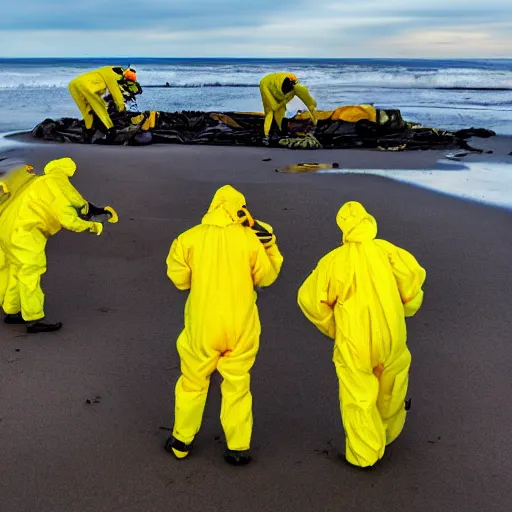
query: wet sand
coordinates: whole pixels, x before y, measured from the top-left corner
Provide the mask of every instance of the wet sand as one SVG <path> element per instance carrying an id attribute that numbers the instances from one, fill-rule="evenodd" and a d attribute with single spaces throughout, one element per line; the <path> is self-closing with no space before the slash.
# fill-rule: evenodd
<path id="1" fill-rule="evenodd" d="M 436 151 L 385 154 L 363 150 L 298 153 L 287 150 L 173 146 L 142 148 L 41 144 L 15 147 L 8 156 L 20 155 L 39 167 L 54 157 L 72 156 L 79 166 L 74 182 L 85 197 L 97 204 L 113 204 L 120 216 L 120 224 L 108 226 L 102 237 L 61 232 L 48 243 L 49 270 L 44 279 L 48 317 L 64 321 L 64 329 L 55 335 L 26 336 L 22 328 L 0 325 L 0 512 L 36 512 L 282 511 L 509 511 L 512 497 L 512 445 L 510 441 L 512 381 L 510 377 L 512 326 L 510 307 L 512 236 L 512 213 L 448 197 L 372 175 L 297 175 L 274 173 L 275 167 L 301 161 L 339 162 L 348 167 L 426 168 L 440 156 Z M 175 290 L 166 277 L 165 258 L 173 237 L 199 221 L 217 187 L 228 182 L 243 192 L 253 213 L 274 226 L 285 261 L 280 279 L 258 298 L 263 329 L 261 348 L 252 376 L 255 419 L 253 443 L 255 462 L 247 468 L 231 468 L 222 459 L 224 446 L 219 420 L 219 378 L 214 378 L 201 434 L 189 459 L 179 463 L 161 449 L 173 422 L 173 389 L 180 370 L 174 342 L 182 326 L 185 295 Z M 427 270 L 425 306 L 408 322 L 409 344 L 413 357 L 410 392 L 412 407 L 403 433 L 372 472 L 362 472 L 346 467 L 338 456 L 344 449 L 331 342 L 319 334 L 296 307 L 296 290 L 320 257 L 339 243 L 340 235 L 334 219 L 339 206 L 346 200 L 360 200 L 377 219 L 380 236 L 410 250 Z"/>

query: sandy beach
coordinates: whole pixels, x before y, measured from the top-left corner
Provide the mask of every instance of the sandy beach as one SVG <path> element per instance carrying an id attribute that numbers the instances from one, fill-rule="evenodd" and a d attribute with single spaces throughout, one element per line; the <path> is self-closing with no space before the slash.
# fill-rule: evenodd
<path id="1" fill-rule="evenodd" d="M 106 147 L 45 143 L 13 146 L 6 155 L 20 157 L 39 167 L 51 159 L 70 155 L 79 165 L 73 183 L 92 203 L 114 205 L 121 219 L 100 237 L 62 232 L 48 243 L 48 272 L 44 279 L 48 317 L 63 321 L 64 329 L 53 335 L 27 336 L 22 328 L 0 325 L 0 512 L 8 512 L 275 511 L 509 511 L 511 502 L 512 450 L 509 433 L 512 420 L 510 274 L 512 212 L 465 201 L 381 177 L 368 175 L 280 174 L 274 168 L 299 161 L 338 162 L 346 168 L 423 169 L 435 164 L 444 152 L 317 151 L 305 153 L 270 149 L 174 146 Z M 216 189 L 228 182 L 245 194 L 251 212 L 273 226 L 285 261 L 279 281 L 258 296 L 263 330 L 260 353 L 252 374 L 255 420 L 252 466 L 239 469 L 228 466 L 222 458 L 224 446 L 219 419 L 219 379 L 214 377 L 203 426 L 191 457 L 179 463 L 162 449 L 173 423 L 174 387 L 180 368 L 174 342 L 182 326 L 185 294 L 176 291 L 166 276 L 165 260 L 172 238 L 199 222 Z M 334 221 L 338 208 L 347 200 L 358 200 L 378 219 L 379 236 L 411 251 L 427 271 L 424 306 L 408 323 L 408 339 L 413 358 L 410 392 L 412 407 L 404 432 L 373 471 L 363 473 L 345 466 L 340 457 L 344 447 L 331 342 L 315 331 L 296 306 L 296 291 L 321 256 L 340 243 L 341 235 Z M 477 148 L 489 144 L 509 144 L 500 138 L 472 142 Z"/>

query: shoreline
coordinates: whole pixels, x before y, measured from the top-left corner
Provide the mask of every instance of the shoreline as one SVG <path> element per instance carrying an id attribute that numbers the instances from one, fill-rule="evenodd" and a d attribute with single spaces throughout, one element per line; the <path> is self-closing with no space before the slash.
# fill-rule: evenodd
<path id="1" fill-rule="evenodd" d="M 329 153 L 342 152 L 354 152 L 361 154 L 370 152 L 380 154 L 432 154 L 443 155 L 455 152 L 464 152 L 462 148 L 418 149 L 413 149 L 395 152 L 391 151 L 382 151 L 370 148 L 328 148 L 317 150 L 292 150 L 285 148 L 271 148 L 255 146 L 208 144 L 153 143 L 148 146 L 124 146 L 120 144 L 116 145 L 101 145 L 74 143 L 63 143 L 33 138 L 30 130 L 17 130 L 0 133 L 0 141 L 4 141 L 29 145 L 45 145 L 54 144 L 58 146 L 105 147 L 116 148 L 129 147 L 139 147 L 148 151 L 152 147 L 185 147 L 196 148 L 203 147 L 215 148 L 260 149 L 264 151 L 287 151 L 295 154 L 308 155 L 313 155 L 325 152 Z M 483 151 L 480 161 L 484 161 L 487 157 L 484 153 L 489 152 L 496 156 L 503 157 L 508 162 L 507 156 L 512 156 L 512 134 L 497 134 L 489 138 L 475 137 L 468 138 L 467 142 L 472 146 Z M 310 157 L 301 159 L 305 161 L 314 161 Z M 488 159 L 495 160 L 495 156 Z"/>
<path id="2" fill-rule="evenodd" d="M 242 160 L 247 157 L 252 160 L 260 157 L 261 170 L 266 170 L 270 167 L 280 167 L 301 162 L 338 163 L 341 168 L 310 173 L 325 176 L 332 174 L 347 174 L 374 175 L 466 201 L 479 203 L 508 210 L 512 210 L 512 179 L 508 167 L 512 162 L 512 136 L 497 135 L 488 139 L 476 138 L 468 140 L 471 145 L 484 150 L 482 154 L 470 154 L 456 161 L 446 159 L 446 154 L 458 151 L 435 149 L 388 152 L 371 149 L 326 149 L 310 151 L 254 147 L 181 144 L 154 144 L 144 147 L 59 143 L 32 138 L 29 131 L 18 131 L 0 136 L 0 153 L 37 153 L 39 149 L 48 148 L 48 152 L 62 155 L 74 152 L 75 147 L 80 152 L 90 152 L 93 157 L 100 151 L 108 155 L 112 152 L 130 153 L 136 150 L 149 157 L 166 152 L 169 157 L 199 154 L 222 159 L 226 156 Z M 267 158 L 272 158 L 267 162 L 263 161 Z M 485 152 L 492 151 L 492 155 Z"/>

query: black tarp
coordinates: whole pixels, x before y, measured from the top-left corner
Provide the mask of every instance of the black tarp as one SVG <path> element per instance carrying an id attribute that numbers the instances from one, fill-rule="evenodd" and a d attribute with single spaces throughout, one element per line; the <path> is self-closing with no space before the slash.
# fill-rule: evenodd
<path id="1" fill-rule="evenodd" d="M 32 130 L 33 137 L 50 141 L 69 143 L 86 143 L 128 145 L 144 145 L 154 143 L 255 146 L 263 146 L 263 117 L 257 113 L 184 111 L 180 112 L 158 112 L 153 126 L 149 128 L 148 121 L 151 113 L 126 112 L 112 115 L 115 128 L 108 135 L 97 129 L 86 131 L 82 120 L 72 118 L 46 119 Z M 386 122 L 381 124 L 365 120 L 355 122 L 337 121 L 330 119 L 318 121 L 314 135 L 323 148 L 378 148 L 386 150 L 453 148 L 475 149 L 468 146 L 466 140 L 473 136 L 486 138 L 495 135 L 493 131 L 473 128 L 456 131 L 442 130 L 409 123 L 403 120 L 399 110 L 384 110 Z M 283 131 L 279 132 L 274 126 L 269 146 L 283 147 L 278 142 L 284 138 L 300 138 L 312 128 L 309 121 L 295 117 L 283 120 Z"/>

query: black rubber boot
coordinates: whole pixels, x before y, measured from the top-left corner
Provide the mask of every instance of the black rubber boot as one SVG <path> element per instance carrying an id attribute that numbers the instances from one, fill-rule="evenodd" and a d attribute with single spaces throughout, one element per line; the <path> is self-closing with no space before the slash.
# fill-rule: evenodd
<path id="1" fill-rule="evenodd" d="M 61 322 L 53 323 L 47 322 L 42 319 L 32 322 L 30 322 L 27 327 L 27 333 L 33 334 L 42 333 L 54 332 L 60 330 L 63 324 Z"/>
<path id="2" fill-rule="evenodd" d="M 28 323 L 22 318 L 22 317 L 21 313 L 18 313 L 14 314 L 7 314 L 4 320 L 5 324 L 16 325 L 20 325 Z"/>
<path id="3" fill-rule="evenodd" d="M 231 450 L 227 449 L 224 456 L 225 461 L 232 465 L 237 466 L 247 465 L 252 461 L 252 457 L 250 455 L 248 451 L 239 451 Z"/>
<path id="4" fill-rule="evenodd" d="M 106 142 L 108 143 L 112 143 L 114 142 L 117 135 L 117 132 L 115 128 L 109 128 L 106 134 Z"/>
<path id="5" fill-rule="evenodd" d="M 191 445 L 188 445 L 178 440 L 174 436 L 170 436 L 167 440 L 164 446 L 164 450 L 172 455 L 179 460 L 183 459 L 187 457 L 190 451 Z"/>
<path id="6" fill-rule="evenodd" d="M 84 127 L 83 130 L 82 134 L 84 142 L 87 143 L 91 143 L 92 141 L 92 139 L 96 132 L 96 130 L 97 129 L 93 128 L 88 129 Z"/>

